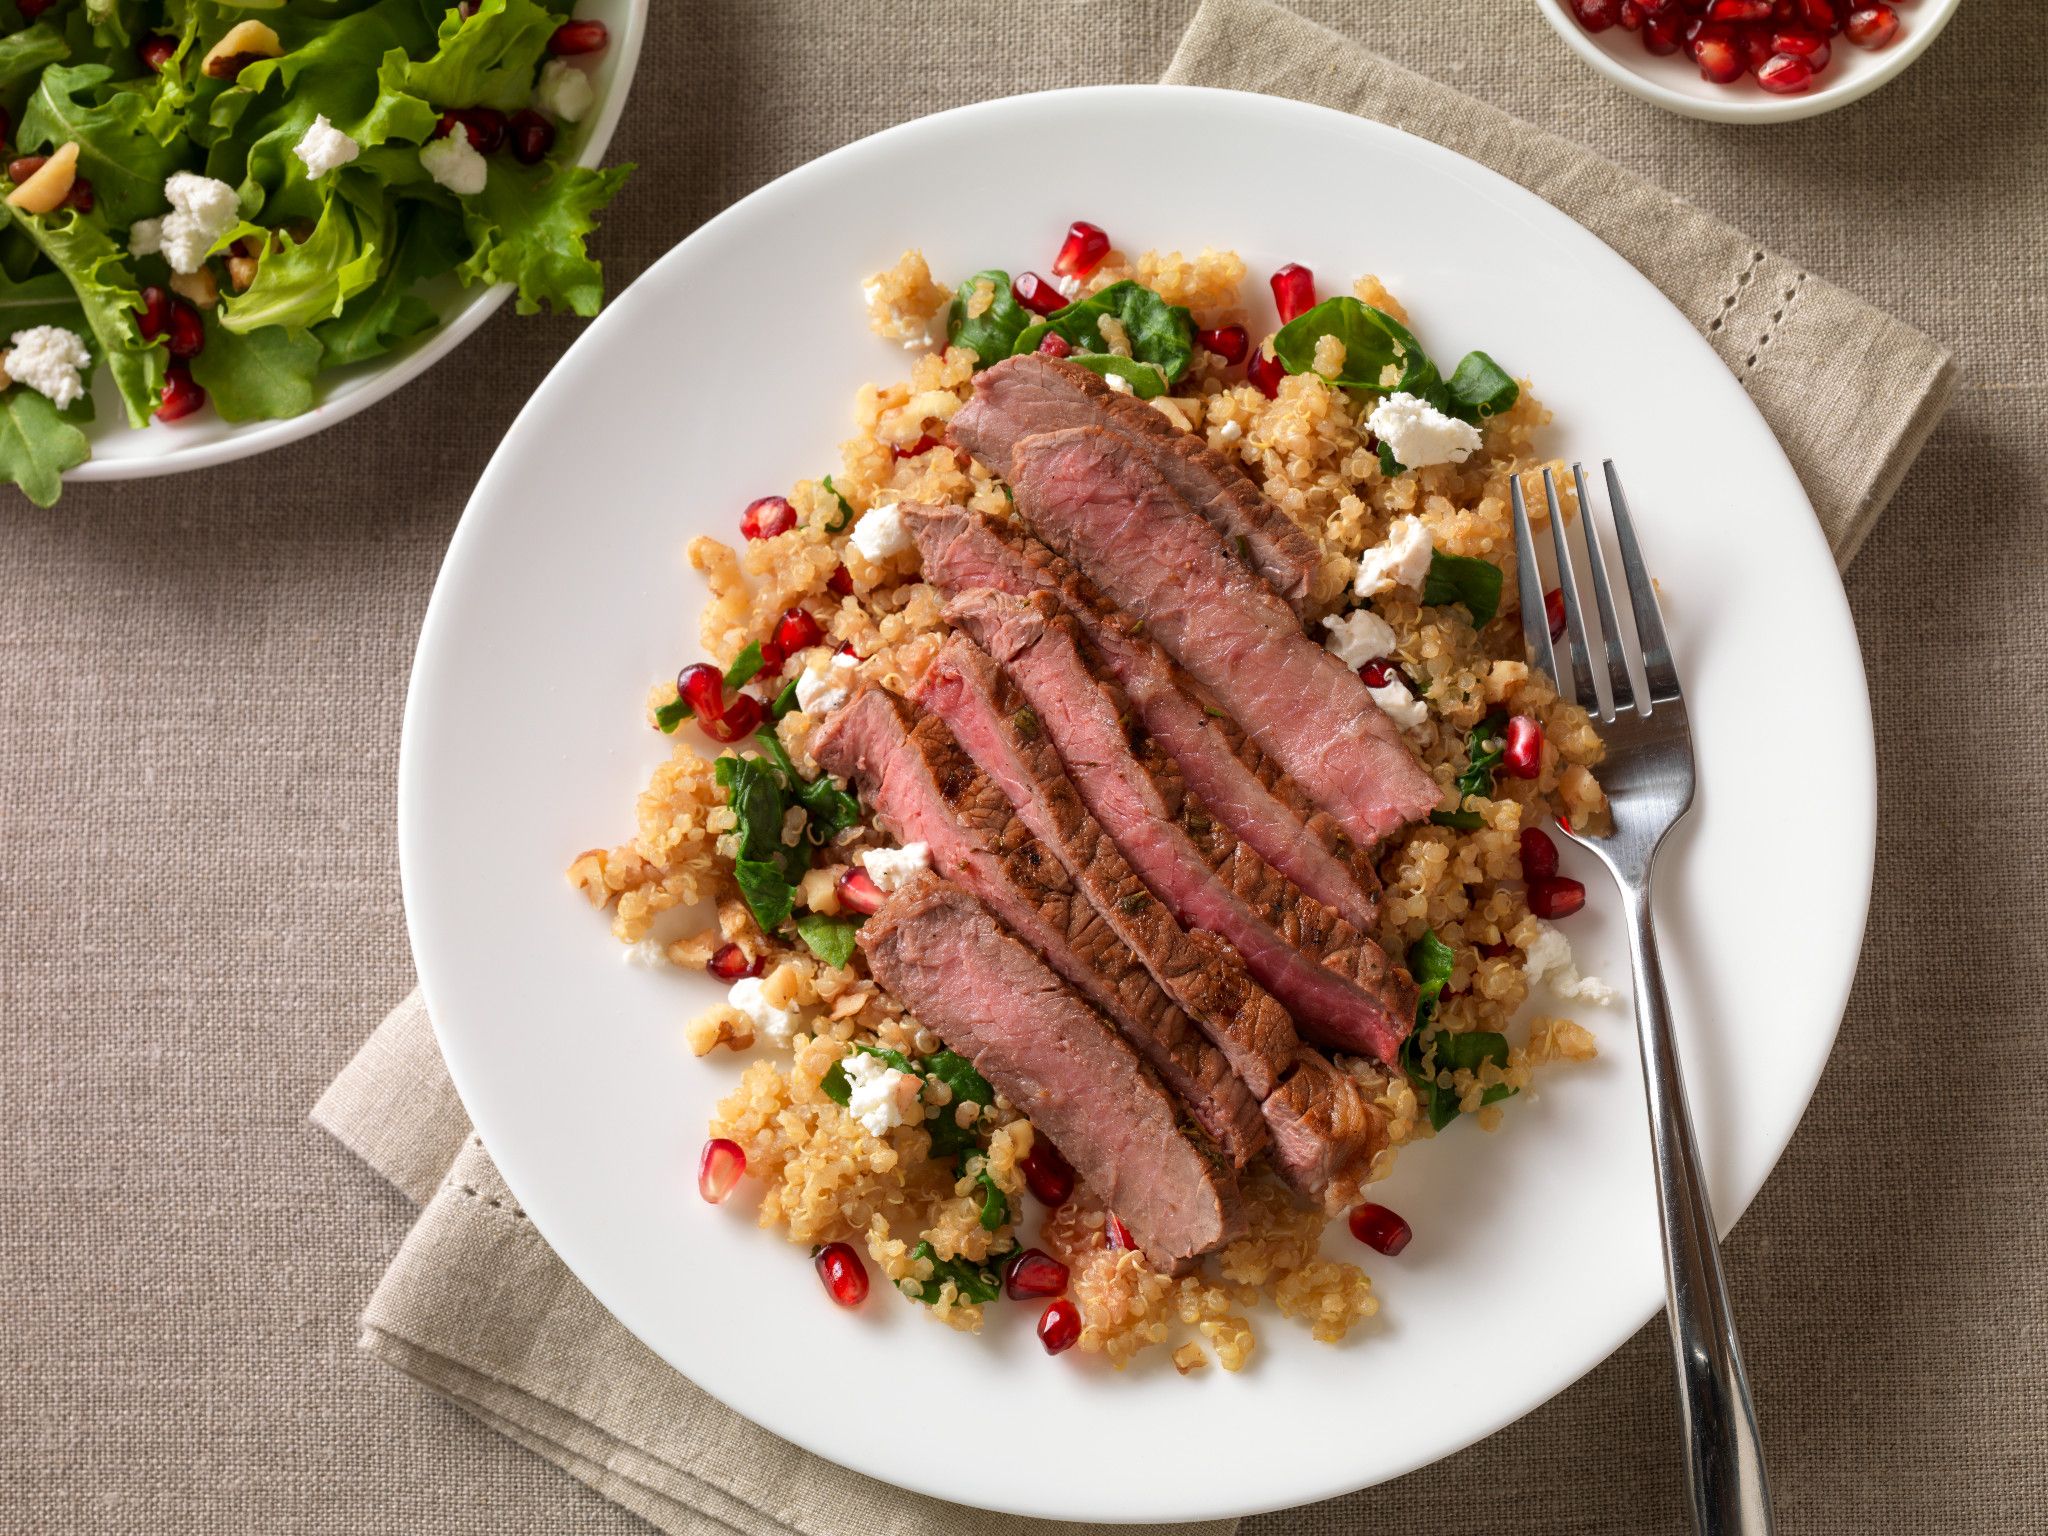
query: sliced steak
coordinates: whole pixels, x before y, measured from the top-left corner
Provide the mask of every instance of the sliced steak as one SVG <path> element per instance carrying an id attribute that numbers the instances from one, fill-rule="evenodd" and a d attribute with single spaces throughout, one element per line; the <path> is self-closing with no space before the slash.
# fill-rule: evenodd
<path id="1" fill-rule="evenodd" d="M 1192 831 L 1133 752 L 1113 704 L 1082 661 L 1072 623 L 1046 593 L 1025 601 L 991 591 L 957 598 L 947 613 L 1006 668 L 1041 722 L 1087 808 L 1111 835 L 1141 877 L 1187 928 L 1208 930 L 1236 949 L 1251 974 L 1291 1012 L 1301 1034 L 1331 1048 L 1369 1054 L 1391 1064 L 1412 1024 L 1416 996 L 1411 982 L 1364 936 L 1280 877 L 1206 814 Z M 1261 1042 L 1283 1065 L 1293 1052 L 1285 1038 Z"/>
<path id="2" fill-rule="evenodd" d="M 1269 1159 L 1290 1185 L 1332 1213 L 1354 1202 L 1371 1175 L 1374 1161 L 1387 1144 L 1386 1121 L 1363 1084 L 1311 1049 L 1304 1048 L 1295 1066 L 1262 1106 L 1271 1135 Z"/>
<path id="3" fill-rule="evenodd" d="M 831 716 L 812 738 L 812 752 L 822 767 L 858 783 L 878 819 L 902 842 L 925 841 L 939 873 L 965 887 L 1125 1033 L 1231 1161 L 1240 1167 L 1263 1148 L 1267 1138 L 1254 1094 L 1129 950 L 1124 940 L 1019 817 L 1002 789 L 973 765 L 937 716 L 918 716 L 910 705 L 878 688 L 865 687 Z"/>
<path id="4" fill-rule="evenodd" d="M 1107 923 L 1173 1000 L 1230 1059 L 1217 1059 L 1227 1076 L 1233 1064 L 1252 1094 L 1262 1099 L 1272 1092 L 1295 1047 L 1295 1031 L 1284 1010 L 1249 978 L 1236 956 L 1210 933 L 1188 934 L 1147 887 L 1084 804 L 1052 743 L 1016 688 L 981 648 L 957 633 L 937 654 L 920 687 L 919 701 L 947 722 L 959 743 L 1008 797 L 1023 822 L 1058 858 Z"/>
<path id="5" fill-rule="evenodd" d="M 1408 750 L 1394 724 L 1371 699 L 1358 676 L 1305 635 L 1288 606 L 1236 560 L 1215 530 L 1191 513 L 1123 437 L 1101 429 L 1082 428 L 1021 439 L 1012 450 L 1012 485 L 1021 509 L 1039 534 L 1184 666 L 1288 773 L 1365 847 L 1427 814 L 1441 799 L 1441 790 Z"/>
<path id="6" fill-rule="evenodd" d="M 1099 374 L 1036 353 L 1002 362 L 978 376 L 973 397 L 951 420 L 946 437 L 1002 477 L 1011 479 L 1013 446 L 1024 437 L 1078 427 L 1100 427 L 1122 434 L 1188 506 L 1210 524 L 1288 604 L 1303 622 L 1319 614 L 1341 589 L 1341 580 L 1323 576 L 1323 556 L 1314 539 L 1265 496 L 1237 464 L 1210 449 L 1202 439 L 1175 427 L 1150 405 L 1112 390 Z"/>
<path id="7" fill-rule="evenodd" d="M 1135 631 L 1068 563 L 1023 532 L 1002 527 L 977 512 L 958 507 L 906 507 L 905 515 L 920 548 L 924 577 L 950 596 L 985 587 L 1025 598 L 1040 590 L 1053 593 L 1080 626 L 1103 669 L 1122 689 L 1150 735 L 1174 756 L 1190 788 L 1217 817 L 1277 869 L 1363 932 L 1376 923 L 1378 882 L 1367 853 L 1349 840 L 1334 817 L 1314 805 L 1225 713 L 1197 697 L 1198 687 L 1158 646 Z"/>
<path id="8" fill-rule="evenodd" d="M 967 891 L 928 874 L 919 874 L 892 894 L 862 928 L 858 941 L 878 982 L 972 1065 L 1057 1146 L 1099 1200 L 1122 1220 L 1151 1263 L 1169 1272 L 1230 1240 L 1244 1225 L 1234 1182 L 1179 1130 L 1177 1108 L 1117 1032 L 1039 959 L 1001 927 Z"/>

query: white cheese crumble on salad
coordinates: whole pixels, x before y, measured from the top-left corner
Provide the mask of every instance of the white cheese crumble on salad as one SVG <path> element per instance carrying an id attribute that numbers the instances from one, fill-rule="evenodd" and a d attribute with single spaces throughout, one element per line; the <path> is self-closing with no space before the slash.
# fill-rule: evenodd
<path id="1" fill-rule="evenodd" d="M 471 144 L 466 126 L 458 122 L 444 138 L 432 140 L 419 150 L 420 163 L 434 181 L 452 193 L 463 196 L 475 195 L 483 191 L 487 183 L 488 167 L 485 158 Z"/>
<path id="2" fill-rule="evenodd" d="M 1105 382 L 1112 391 L 1127 395 L 1133 393 L 1133 387 L 1129 380 L 1115 373 L 1106 373 L 1104 377 Z"/>
<path id="3" fill-rule="evenodd" d="M 356 160 L 360 152 L 359 144 L 347 134 L 335 128 L 324 114 L 319 114 L 292 151 L 305 166 L 309 179 L 317 180 L 340 166 Z"/>
<path id="4" fill-rule="evenodd" d="M 737 1011 L 749 1019 L 756 1031 L 778 1046 L 788 1046 L 798 1022 L 795 1012 L 775 1006 L 765 998 L 763 980 L 749 977 L 734 983 L 728 993 L 728 1002 Z"/>
<path id="5" fill-rule="evenodd" d="M 1445 463 L 1461 463 L 1482 445 L 1478 428 L 1441 411 L 1424 400 L 1404 391 L 1385 396 L 1368 417 L 1367 425 L 1402 466 L 1411 469 Z"/>
<path id="6" fill-rule="evenodd" d="M 901 515 L 900 505 L 894 502 L 872 508 L 856 523 L 849 541 L 869 562 L 878 564 L 910 548 L 913 541 Z"/>
<path id="7" fill-rule="evenodd" d="M 869 849 L 860 854 L 862 864 L 879 889 L 886 893 L 894 891 L 913 875 L 930 867 L 929 846 L 918 840 L 898 849 Z"/>
<path id="8" fill-rule="evenodd" d="M 129 228 L 129 253 L 137 257 L 162 253 L 174 273 L 188 275 L 199 271 L 214 243 L 239 220 L 239 198 L 234 188 L 214 178 L 183 171 L 172 174 L 164 183 L 164 195 L 173 210 L 160 218 L 138 220 Z"/>
<path id="9" fill-rule="evenodd" d="M 594 91 L 587 73 L 566 60 L 552 60 L 543 66 L 532 97 L 536 107 L 561 121 L 573 124 L 581 121 L 594 101 Z"/>
<path id="10" fill-rule="evenodd" d="M 665 945 L 653 937 L 648 937 L 623 948 L 621 962 L 631 966 L 651 969 L 665 967 L 667 962 Z"/>
<path id="11" fill-rule="evenodd" d="M 1359 597 L 1370 597 L 1395 588 L 1420 588 L 1428 575 L 1433 547 L 1429 534 L 1419 518 L 1406 515 L 1394 520 L 1381 544 L 1367 550 L 1360 556 L 1354 590 Z"/>
<path id="12" fill-rule="evenodd" d="M 807 713 L 820 713 L 835 708 L 847 698 L 846 674 L 859 665 L 856 657 L 842 653 L 834 655 L 826 668 L 809 667 L 797 678 L 796 689 L 797 708 Z"/>
<path id="13" fill-rule="evenodd" d="M 1531 986 L 1545 982 L 1558 997 L 1585 1001 L 1598 1005 L 1611 1004 L 1618 996 L 1616 989 L 1596 977 L 1581 975 L 1574 962 L 1568 940 L 1557 928 L 1537 919 L 1538 935 L 1526 952 L 1525 973 Z"/>
<path id="14" fill-rule="evenodd" d="M 82 398 L 85 390 L 80 371 L 91 364 L 90 352 L 80 335 L 62 327 L 42 325 L 14 333 L 4 363 L 7 377 L 41 394 L 62 410 Z"/>
<path id="15" fill-rule="evenodd" d="M 1354 670 L 1377 658 L 1389 655 L 1396 646 L 1396 635 L 1391 626 L 1369 609 L 1361 608 L 1349 614 L 1324 618 L 1324 626 L 1330 632 L 1324 646 L 1345 665 Z"/>
<path id="16" fill-rule="evenodd" d="M 1403 730 L 1413 729 L 1423 724 L 1428 719 L 1428 711 L 1424 703 L 1411 693 L 1403 679 L 1395 675 L 1379 686 L 1368 686 L 1367 692 L 1376 704 Z"/>
<path id="17" fill-rule="evenodd" d="M 850 1051 L 840 1063 L 850 1090 L 847 1105 L 848 1113 L 873 1135 L 882 1137 L 889 1129 L 906 1123 L 912 1107 L 919 1103 L 920 1079 L 889 1065 L 880 1057 L 861 1051 Z"/>

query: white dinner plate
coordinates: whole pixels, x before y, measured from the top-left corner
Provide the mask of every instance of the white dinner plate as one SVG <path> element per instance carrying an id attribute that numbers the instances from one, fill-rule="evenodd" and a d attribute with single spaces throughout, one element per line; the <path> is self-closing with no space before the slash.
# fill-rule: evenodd
<path id="1" fill-rule="evenodd" d="M 427 284 L 422 293 L 441 315 L 441 324 L 418 341 L 367 362 L 322 373 L 315 382 L 316 399 L 310 410 L 290 418 L 229 423 L 210 409 L 178 423 L 152 422 L 140 431 L 130 428 L 117 391 L 103 369 L 94 392 L 95 420 L 86 426 L 92 457 L 63 476 L 68 484 L 145 478 L 216 466 L 292 443 L 350 418 L 420 376 L 474 333 L 513 293 L 511 284 L 467 289 L 451 277 Z M 578 164 L 593 167 L 601 162 L 625 104 L 646 29 L 649 0 L 579 0 L 577 16 L 606 22 L 610 37 L 606 51 L 589 65 L 597 105 L 581 124 L 563 129 Z"/>
<path id="2" fill-rule="evenodd" d="M 1307 262 L 1327 294 L 1372 271 L 1409 306 L 1414 331 L 1441 361 L 1479 346 L 1527 378 L 1556 413 L 1555 451 L 1619 459 L 1664 602 L 1699 733 L 1699 803 L 1668 849 L 1657 897 L 1674 1005 L 1713 1194 L 1724 1225 L 1742 1214 L 1794 1130 L 1834 1039 L 1862 934 L 1874 845 L 1874 750 L 1859 651 L 1830 555 L 1792 469 L 1750 401 L 1684 317 L 1611 250 L 1532 194 L 1438 146 L 1333 111 L 1233 92 L 1135 87 L 1067 91 L 968 107 L 893 129 L 796 170 L 699 229 L 613 302 L 532 396 L 485 473 L 456 533 L 424 626 L 404 727 L 399 821 L 406 903 L 420 974 L 451 1072 L 486 1144 L 542 1233 L 604 1306 L 696 1383 L 779 1436 L 890 1483 L 965 1503 L 1037 1516 L 1118 1521 L 1208 1517 L 1308 1502 L 1404 1473 L 1515 1420 L 1600 1361 L 1659 1308 L 1662 1282 L 1641 1082 L 1627 1013 L 1578 1007 L 1603 1044 L 1597 1064 L 1550 1069 L 1493 1136 L 1465 1123 L 1404 1156 L 1378 1194 L 1414 1224 L 1408 1251 L 1383 1260 L 1333 1226 L 1329 1248 L 1367 1263 L 1382 1316 L 1336 1348 L 1262 1308 L 1250 1368 L 1179 1378 L 1159 1350 L 1122 1376 L 1079 1351 L 1048 1359 L 1030 1333 L 1035 1308 L 998 1302 L 982 1337 L 953 1334 L 886 1291 L 852 1314 L 830 1305 L 803 1251 L 753 1224 L 758 1183 L 712 1208 L 693 1187 L 707 1116 L 749 1058 L 689 1055 L 681 1025 L 718 994 L 706 979 L 625 966 L 604 922 L 563 879 L 576 852 L 629 837 L 634 797 L 669 743 L 643 723 L 647 686 L 696 656 L 701 587 L 682 554 L 692 534 L 731 539 L 746 502 L 834 468 L 859 384 L 904 376 L 906 355 L 866 331 L 860 283 L 916 245 L 944 279 L 992 266 L 1045 269 L 1072 218 L 1100 221 L 1122 249 L 1234 247 L 1249 261 L 1254 300 L 1277 264 Z M 1566 926 L 1588 970 L 1624 977 L 1616 899 L 1591 859 L 1565 849 L 1591 900 Z"/>

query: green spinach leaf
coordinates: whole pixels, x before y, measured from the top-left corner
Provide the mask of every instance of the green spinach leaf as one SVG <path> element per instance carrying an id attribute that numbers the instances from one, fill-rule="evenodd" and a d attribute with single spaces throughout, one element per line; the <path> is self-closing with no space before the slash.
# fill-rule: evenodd
<path id="1" fill-rule="evenodd" d="M 1350 296 L 1329 298 L 1282 326 L 1273 338 L 1274 353 L 1290 374 L 1313 372 L 1317 344 L 1324 335 L 1335 336 L 1345 347 L 1342 370 L 1332 382 L 1342 387 L 1376 391 L 1382 389 L 1383 372 L 1397 357 L 1389 315 Z"/>
<path id="2" fill-rule="evenodd" d="M 1494 713 L 1484 718 L 1466 737 L 1467 765 L 1454 782 L 1462 798 L 1470 796 L 1490 797 L 1494 786 L 1494 773 L 1504 755 L 1504 716 Z"/>
<path id="3" fill-rule="evenodd" d="M 798 935 L 819 959 L 836 968 L 846 968 L 855 947 L 855 938 L 863 919 L 857 916 L 842 917 L 807 912 L 796 916 L 795 925 Z"/>
<path id="4" fill-rule="evenodd" d="M 1129 391 L 1136 399 L 1149 400 L 1163 395 L 1167 388 L 1167 381 L 1158 368 L 1148 363 L 1115 355 L 1076 352 L 1064 360 L 1105 376 L 1120 379 L 1129 385 Z"/>
<path id="5" fill-rule="evenodd" d="M 948 312 L 948 334 L 950 343 L 975 351 L 977 371 L 1009 357 L 1017 340 L 1028 324 L 1029 314 L 1013 298 L 1009 274 L 996 268 L 972 275 L 960 284 Z M 990 283 L 992 294 L 988 305 L 979 315 L 970 313 L 980 283 Z"/>
<path id="6" fill-rule="evenodd" d="M 1383 475 L 1389 478 L 1394 478 L 1406 472 L 1406 468 L 1397 459 L 1388 443 L 1381 441 L 1377 446 L 1377 458 Z"/>
<path id="7" fill-rule="evenodd" d="M 837 491 L 831 476 L 827 474 L 821 480 L 822 487 L 834 497 L 839 509 L 839 517 L 825 527 L 824 531 L 828 534 L 836 534 L 845 530 L 852 522 L 854 515 L 853 508 L 843 495 Z"/>
<path id="8" fill-rule="evenodd" d="M 821 1088 L 832 1101 L 844 1108 L 850 1104 L 851 1085 L 844 1068 L 843 1057 L 829 1068 L 821 1079 Z M 915 1074 L 908 1059 L 895 1050 L 855 1041 L 847 1054 L 857 1052 L 881 1058 L 886 1065 L 907 1073 Z"/>
<path id="9" fill-rule="evenodd" d="M 963 1302 L 984 1303 L 996 1300 L 1001 1293 L 1000 1258 L 1008 1256 L 992 1254 L 986 1264 L 975 1264 L 961 1256 L 946 1260 L 938 1258 L 931 1244 L 927 1241 L 919 1243 L 912 1251 L 911 1258 L 929 1260 L 933 1270 L 932 1278 L 921 1286 L 915 1281 L 905 1281 L 906 1294 L 929 1305 L 939 1301 L 944 1282 L 950 1280 L 954 1283 L 958 1297 Z"/>
<path id="10" fill-rule="evenodd" d="M 772 930 L 792 913 L 794 888 L 784 876 L 782 864 L 743 858 L 735 860 L 735 880 L 750 911 L 764 932 Z"/>
<path id="11" fill-rule="evenodd" d="M 1461 604 L 1467 608 L 1476 627 L 1483 627 L 1497 615 L 1503 580 L 1502 569 L 1486 560 L 1433 551 L 1429 570 L 1424 582 L 1422 600 L 1425 605 Z"/>
<path id="12" fill-rule="evenodd" d="M 778 721 L 795 709 L 799 702 L 797 693 L 798 679 L 793 677 L 785 685 L 773 701 L 770 709 L 771 717 Z"/>
<path id="13" fill-rule="evenodd" d="M 766 663 L 760 641 L 750 641 L 735 658 L 725 673 L 724 682 L 727 689 L 738 689 L 759 673 Z"/>
<path id="14" fill-rule="evenodd" d="M 1466 354 L 1456 367 L 1446 386 L 1450 412 L 1467 421 L 1475 423 L 1510 408 L 1519 397 L 1519 384 L 1484 352 L 1475 350 Z"/>
<path id="15" fill-rule="evenodd" d="M 1472 1031 L 1457 1033 L 1440 1030 L 1435 1035 L 1436 1060 L 1440 1068 L 1472 1070 L 1487 1062 L 1505 1068 L 1509 1058 L 1506 1036 L 1489 1031 Z"/>
<path id="16" fill-rule="evenodd" d="M 975 1177 L 982 1194 L 979 1223 L 985 1231 L 996 1232 L 1009 1218 L 1009 1205 L 1007 1197 L 984 1167 Z"/>
<path id="17" fill-rule="evenodd" d="M 1484 825 L 1484 818 L 1479 812 L 1462 810 L 1448 811 L 1439 809 L 1431 812 L 1429 818 L 1432 824 L 1464 831 L 1477 830 Z"/>
<path id="18" fill-rule="evenodd" d="M 854 796 L 836 786 L 828 776 L 822 774 L 814 780 L 804 780 L 798 774 L 792 761 L 773 731 L 765 728 L 756 732 L 756 741 L 774 762 L 783 776 L 790 798 L 807 812 L 809 819 L 805 834 L 813 844 L 824 845 L 860 820 L 860 806 Z"/>
<path id="19" fill-rule="evenodd" d="M 1013 341 L 1012 353 L 1034 352 L 1047 331 L 1059 334 L 1079 353 L 1102 357 L 1110 354 L 1110 347 L 1099 322 L 1109 317 L 1121 324 L 1133 362 L 1156 365 L 1164 374 L 1163 383 L 1142 398 L 1150 398 L 1183 375 L 1192 357 L 1193 329 L 1190 312 L 1184 307 L 1170 305 L 1155 292 L 1132 279 L 1111 284 L 1025 328 Z M 1092 366 L 1089 357 L 1074 355 L 1066 360 Z"/>
<path id="20" fill-rule="evenodd" d="M 681 722 L 695 717 L 691 706 L 680 696 L 655 710 L 655 721 L 657 728 L 666 734 L 672 734 Z"/>
<path id="21" fill-rule="evenodd" d="M 925 1058 L 921 1068 L 923 1075 L 936 1078 L 947 1084 L 952 1093 L 952 1102 L 968 1101 L 984 1106 L 994 1103 L 993 1087 L 979 1074 L 964 1056 L 947 1048 Z"/>

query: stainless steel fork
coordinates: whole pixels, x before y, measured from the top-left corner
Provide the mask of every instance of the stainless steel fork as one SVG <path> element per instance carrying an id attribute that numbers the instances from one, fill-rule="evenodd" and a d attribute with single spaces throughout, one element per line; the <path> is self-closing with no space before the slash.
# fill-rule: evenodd
<path id="1" fill-rule="evenodd" d="M 1638 643 L 1634 658 L 1644 681 L 1640 691 L 1633 680 L 1581 467 L 1573 468 L 1610 698 L 1603 704 L 1595 678 L 1585 607 L 1552 472 L 1545 468 L 1543 482 L 1569 640 L 1568 664 L 1555 652 L 1534 541 L 1519 477 L 1511 482 L 1521 615 L 1530 661 L 1598 720 L 1608 749 L 1599 774 L 1613 811 L 1614 834 L 1597 839 L 1566 833 L 1605 863 L 1619 888 L 1627 924 L 1662 1231 L 1669 1321 L 1687 1443 L 1686 1469 L 1694 1529 L 1704 1536 L 1765 1536 L 1774 1529 L 1757 1424 L 1718 1254 L 1717 1232 L 1688 1111 L 1650 908 L 1653 863 L 1666 833 L 1690 807 L 1694 791 L 1694 765 L 1687 711 L 1653 588 L 1614 465 L 1603 465 L 1619 556 Z"/>

